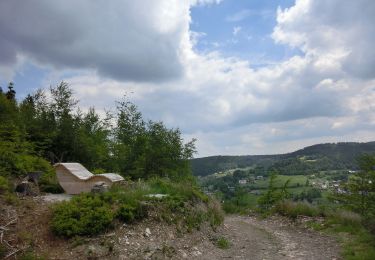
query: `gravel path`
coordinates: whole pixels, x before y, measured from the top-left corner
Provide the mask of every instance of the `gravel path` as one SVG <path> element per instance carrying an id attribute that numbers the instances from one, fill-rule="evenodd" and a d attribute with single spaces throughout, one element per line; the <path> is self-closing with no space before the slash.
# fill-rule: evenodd
<path id="1" fill-rule="evenodd" d="M 231 243 L 231 247 L 225 250 L 210 248 L 207 250 L 202 250 L 203 254 L 198 259 L 249 259 L 253 260 L 262 259 L 312 259 L 316 260 L 331 259 L 340 259 L 339 254 L 340 249 L 337 243 L 333 238 L 299 227 L 295 226 L 283 221 L 279 218 L 272 218 L 261 220 L 252 217 L 230 216 L 226 218 L 223 234 Z"/>

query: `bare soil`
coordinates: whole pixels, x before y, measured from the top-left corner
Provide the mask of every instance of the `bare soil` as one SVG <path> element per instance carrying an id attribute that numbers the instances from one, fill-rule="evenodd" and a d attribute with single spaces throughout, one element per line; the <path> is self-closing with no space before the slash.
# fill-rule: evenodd
<path id="1" fill-rule="evenodd" d="M 331 259 L 340 259 L 340 248 L 334 238 L 319 233 L 305 228 L 301 224 L 293 223 L 286 219 L 281 217 L 273 217 L 262 220 L 255 217 L 230 216 L 225 219 L 224 227 L 222 233 L 231 243 L 231 247 L 226 250 L 205 250 L 200 259 L 290 259 L 312 259 L 316 260 Z"/>

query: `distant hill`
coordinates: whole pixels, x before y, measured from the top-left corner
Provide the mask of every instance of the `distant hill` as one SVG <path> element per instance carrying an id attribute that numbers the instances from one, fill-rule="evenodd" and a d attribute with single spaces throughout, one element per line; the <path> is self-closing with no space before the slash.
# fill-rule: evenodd
<path id="1" fill-rule="evenodd" d="M 191 161 L 193 174 L 197 176 L 206 176 L 214 173 L 231 169 L 251 167 L 258 173 L 265 173 L 271 170 L 275 170 L 282 174 L 288 175 L 301 174 L 309 174 L 317 171 L 338 170 L 346 170 L 357 169 L 356 159 L 360 154 L 367 153 L 375 153 L 375 142 L 360 143 L 354 142 L 346 142 L 344 143 L 328 143 L 309 146 L 291 153 L 272 155 L 256 155 L 234 156 L 214 156 L 192 159 Z"/>

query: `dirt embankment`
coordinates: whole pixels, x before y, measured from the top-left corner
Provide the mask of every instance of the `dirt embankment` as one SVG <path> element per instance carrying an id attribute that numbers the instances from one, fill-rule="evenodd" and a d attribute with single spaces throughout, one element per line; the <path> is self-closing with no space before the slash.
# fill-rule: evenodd
<path id="1" fill-rule="evenodd" d="M 254 217 L 230 216 L 226 217 L 224 224 L 215 231 L 206 225 L 199 230 L 188 233 L 182 233 L 173 225 L 158 222 L 148 219 L 133 225 L 126 225 L 118 223 L 114 228 L 105 234 L 90 238 L 75 238 L 68 240 L 57 238 L 52 234 L 49 228 L 50 211 L 49 209 L 50 203 L 30 201 L 22 201 L 23 207 L 13 207 L 1 205 L 0 225 L 7 225 L 3 231 L 2 240 L 3 244 L 7 243 L 15 250 L 21 250 L 8 258 L 13 259 L 24 250 L 32 249 L 36 255 L 43 256 L 47 259 L 255 259 L 339 259 L 339 247 L 334 239 L 318 233 L 295 225 L 283 218 L 277 217 L 261 220 Z M 217 240 L 222 237 L 226 238 L 230 243 L 230 247 L 226 249 L 218 249 Z"/>

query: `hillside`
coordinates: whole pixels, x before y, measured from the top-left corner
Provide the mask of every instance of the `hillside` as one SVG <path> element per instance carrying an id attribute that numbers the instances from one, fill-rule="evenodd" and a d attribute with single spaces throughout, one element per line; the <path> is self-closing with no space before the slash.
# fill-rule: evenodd
<path id="1" fill-rule="evenodd" d="M 360 143 L 352 142 L 347 142 L 343 143 L 332 143 L 320 144 L 309 146 L 291 153 L 271 155 L 256 155 L 234 156 L 214 156 L 192 159 L 191 161 L 193 174 L 197 176 L 206 176 L 214 173 L 231 169 L 251 167 L 259 174 L 265 173 L 269 170 L 276 170 L 285 175 L 304 174 L 308 174 L 315 171 L 334 170 L 346 170 L 357 169 L 356 158 L 363 153 L 375 153 L 375 142 Z"/>

